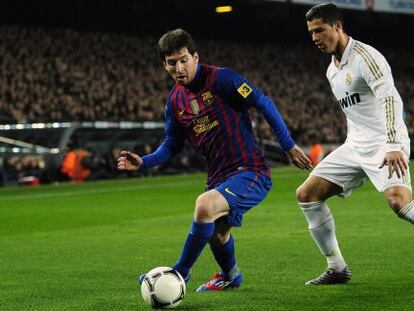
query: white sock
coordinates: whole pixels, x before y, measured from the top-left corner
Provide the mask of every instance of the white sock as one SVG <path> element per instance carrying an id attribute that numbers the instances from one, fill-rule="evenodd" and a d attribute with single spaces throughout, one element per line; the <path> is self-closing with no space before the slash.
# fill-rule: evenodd
<path id="1" fill-rule="evenodd" d="M 414 201 L 411 201 L 411 202 L 407 204 L 399 211 L 398 216 L 414 224 Z"/>
<path id="2" fill-rule="evenodd" d="M 335 225 L 333 217 L 329 208 L 324 201 L 317 201 L 319 202 L 299 203 L 299 204 L 309 225 L 309 230 L 313 238 L 320 250 L 322 254 L 326 257 L 329 268 L 333 268 L 336 271 L 342 271 L 346 266 L 346 264 L 339 248 L 335 233 Z"/>

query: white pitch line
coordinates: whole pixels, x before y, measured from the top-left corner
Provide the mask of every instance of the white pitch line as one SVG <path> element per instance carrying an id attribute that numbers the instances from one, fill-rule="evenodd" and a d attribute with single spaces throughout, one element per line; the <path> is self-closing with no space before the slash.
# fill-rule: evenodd
<path id="1" fill-rule="evenodd" d="M 190 185 L 194 185 L 194 181 L 184 181 L 179 183 L 175 182 L 164 184 L 155 184 L 147 185 L 149 184 L 142 185 L 128 186 L 116 188 L 108 188 L 87 190 L 71 191 L 67 191 L 48 193 L 43 193 L 19 194 L 12 194 L 2 195 L 0 191 L 0 202 L 7 201 L 20 200 L 24 200 L 42 198 L 62 197 L 66 197 L 84 195 L 88 195 L 100 193 L 122 192 L 126 191 L 146 189 L 155 188 L 170 188 L 183 186 Z M 278 181 L 274 180 L 280 177 L 294 177 L 295 174 L 285 172 L 281 174 L 273 174 L 274 183 L 277 188 Z M 203 184 L 200 188 L 201 191 L 205 189 Z"/>
<path id="2" fill-rule="evenodd" d="M 94 189 L 90 190 L 70 191 L 66 191 L 50 193 L 29 194 L 27 195 L 18 194 L 14 195 L 0 196 L 0 202 L 3 201 L 32 199 L 41 198 L 62 197 L 71 196 L 88 195 L 100 193 L 105 193 L 122 192 L 126 191 L 147 189 L 154 188 L 171 188 L 189 185 L 193 185 L 194 182 L 189 181 L 187 182 L 175 183 L 160 185 L 142 185 L 123 187 L 116 188 Z"/>

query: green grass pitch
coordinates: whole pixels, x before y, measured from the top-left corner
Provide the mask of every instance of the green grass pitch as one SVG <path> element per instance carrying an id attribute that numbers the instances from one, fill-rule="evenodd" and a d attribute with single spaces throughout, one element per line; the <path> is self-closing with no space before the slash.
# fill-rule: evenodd
<path id="1" fill-rule="evenodd" d="M 141 298 L 137 280 L 138 275 L 157 266 L 172 265 L 177 259 L 191 222 L 195 198 L 203 191 L 205 174 L 119 180 L 25 188 L 6 188 L 0 190 L 0 310 L 148 310 Z M 196 293 L 196 287 L 210 278 L 218 269 L 208 248 L 205 249 L 193 269 L 192 279 L 187 287 L 187 295 L 178 310 L 414 310 L 414 227 L 398 218 L 388 207 L 382 194 L 376 192 L 371 184 L 367 184 L 346 200 L 335 198 L 328 201 L 336 219 L 338 237 L 343 253 L 353 271 L 353 279 L 350 284 L 327 287 L 305 287 L 304 282 L 322 272 L 325 262 L 309 235 L 305 219 L 296 204 L 294 193 L 297 186 L 307 177 L 307 173 L 291 168 L 273 169 L 273 189 L 264 202 L 246 215 L 243 227 L 234 230 L 238 263 L 246 279 L 240 289 L 219 293 Z"/>

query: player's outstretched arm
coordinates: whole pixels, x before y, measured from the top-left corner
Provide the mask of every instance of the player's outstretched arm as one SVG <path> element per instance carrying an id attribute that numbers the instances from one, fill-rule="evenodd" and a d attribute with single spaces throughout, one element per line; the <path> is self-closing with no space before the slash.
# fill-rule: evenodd
<path id="1" fill-rule="evenodd" d="M 135 171 L 139 169 L 143 162 L 142 158 L 140 157 L 136 154 L 129 151 L 128 151 L 122 150 L 124 151 L 121 151 L 117 161 L 117 166 L 118 170 L 120 170 Z"/>
<path id="2" fill-rule="evenodd" d="M 391 152 L 387 152 L 381 165 L 379 168 L 383 168 L 386 164 L 388 167 L 389 174 L 388 178 L 391 178 L 394 172 L 397 174 L 398 178 L 401 178 L 407 175 L 408 165 L 406 160 L 402 151 L 389 151 Z"/>
<path id="3" fill-rule="evenodd" d="M 286 151 L 285 151 L 289 159 L 293 164 L 299 168 L 304 170 L 308 170 L 312 169 L 312 163 L 310 159 L 308 158 L 300 147 L 296 145 L 295 145 L 290 149 Z"/>

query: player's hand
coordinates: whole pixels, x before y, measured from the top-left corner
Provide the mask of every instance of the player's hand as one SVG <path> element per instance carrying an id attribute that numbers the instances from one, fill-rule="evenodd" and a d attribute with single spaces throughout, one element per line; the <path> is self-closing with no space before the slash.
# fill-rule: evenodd
<path id="1" fill-rule="evenodd" d="M 117 166 L 118 170 L 120 170 L 135 171 L 139 169 L 142 164 L 143 161 L 141 157 L 140 157 L 136 154 L 129 151 L 123 151 L 125 150 L 121 151 L 119 156 L 117 160 Z"/>
<path id="2" fill-rule="evenodd" d="M 308 170 L 312 169 L 312 164 L 311 160 L 307 157 L 301 148 L 296 145 L 295 146 L 290 149 L 291 150 L 286 151 L 286 153 L 290 161 L 296 166 L 301 169 Z"/>
<path id="3" fill-rule="evenodd" d="M 388 167 L 389 174 L 388 178 L 390 179 L 395 171 L 396 175 L 397 173 L 398 178 L 403 178 L 401 177 L 406 176 L 408 168 L 408 164 L 406 160 L 402 151 L 389 151 L 391 152 L 387 152 L 381 165 L 379 168 L 382 168 L 387 165 Z"/>

